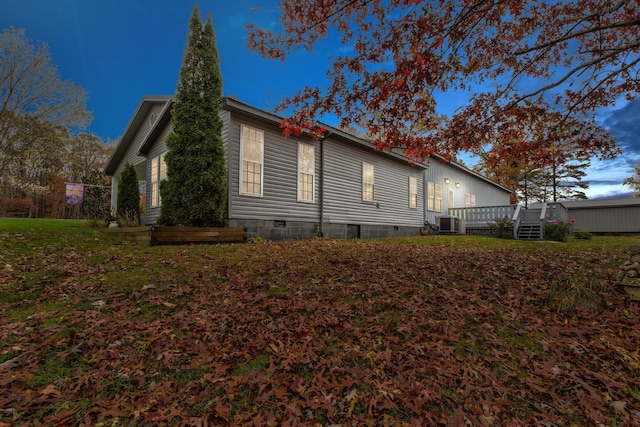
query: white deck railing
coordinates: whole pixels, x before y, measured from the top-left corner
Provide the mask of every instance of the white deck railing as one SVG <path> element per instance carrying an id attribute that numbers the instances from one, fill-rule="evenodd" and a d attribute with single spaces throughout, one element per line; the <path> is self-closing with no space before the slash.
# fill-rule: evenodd
<path id="1" fill-rule="evenodd" d="M 449 214 L 465 221 L 467 227 L 489 227 L 488 223 L 505 217 L 516 223 L 520 221 L 527 210 L 523 205 L 503 205 L 501 206 L 480 206 L 465 208 L 455 208 L 449 209 Z M 543 203 L 536 210 L 535 220 L 539 221 L 566 221 L 568 216 L 566 208 L 560 203 Z"/>
<path id="2" fill-rule="evenodd" d="M 476 207 L 454 208 L 449 209 L 449 215 L 451 215 L 464 220 L 467 227 L 472 226 L 477 226 L 487 227 L 489 222 L 506 217 L 512 221 L 519 205 L 513 205 L 492 206 L 486 207 Z"/>
<path id="3" fill-rule="evenodd" d="M 545 217 L 547 221 L 568 221 L 568 211 L 561 203 L 555 202 L 548 203 L 547 212 Z"/>

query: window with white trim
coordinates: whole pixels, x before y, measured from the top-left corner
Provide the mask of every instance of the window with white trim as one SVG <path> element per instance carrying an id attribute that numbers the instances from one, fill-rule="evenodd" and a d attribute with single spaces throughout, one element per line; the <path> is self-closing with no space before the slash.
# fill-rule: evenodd
<path id="1" fill-rule="evenodd" d="M 164 158 L 164 154 L 151 158 L 151 194 L 150 207 L 159 207 L 161 204 L 161 198 L 159 188 L 161 181 L 167 179 L 166 163 Z"/>
<path id="2" fill-rule="evenodd" d="M 314 202 L 315 167 L 315 148 L 311 145 L 303 143 L 298 143 L 298 201 L 303 202 Z"/>
<path id="3" fill-rule="evenodd" d="M 450 189 L 449 191 L 448 189 L 448 207 L 449 209 L 453 209 L 455 207 L 454 204 L 455 197 L 454 196 L 454 191 Z"/>
<path id="4" fill-rule="evenodd" d="M 470 207 L 471 205 L 471 198 L 469 193 L 465 193 L 465 207 Z"/>
<path id="5" fill-rule="evenodd" d="M 417 208 L 418 200 L 417 178 L 415 177 L 409 177 L 409 208 L 413 208 L 413 209 Z"/>
<path id="6" fill-rule="evenodd" d="M 435 184 L 432 182 L 428 182 L 427 185 L 427 210 L 430 211 L 434 211 L 435 201 Z"/>
<path id="7" fill-rule="evenodd" d="M 435 205 L 434 207 L 436 212 L 441 212 L 442 210 L 442 186 L 439 184 L 435 184 Z"/>
<path id="8" fill-rule="evenodd" d="M 240 184 L 239 193 L 245 195 L 262 196 L 263 192 L 263 168 L 264 146 L 264 135 L 263 131 L 243 125 L 241 127 L 241 135 L 240 148 L 241 152 L 240 167 Z"/>
<path id="9" fill-rule="evenodd" d="M 364 162 L 362 164 L 362 200 L 369 202 L 374 202 L 375 192 L 374 166 L 374 165 Z"/>
<path id="10" fill-rule="evenodd" d="M 428 199 L 427 204 L 427 208 L 429 211 L 442 212 L 442 187 L 440 184 L 436 184 L 432 182 L 427 182 L 427 190 L 428 194 L 427 195 Z"/>
<path id="11" fill-rule="evenodd" d="M 476 196 L 473 194 L 471 194 L 470 197 L 470 205 L 471 207 L 475 207 L 476 205 Z"/>

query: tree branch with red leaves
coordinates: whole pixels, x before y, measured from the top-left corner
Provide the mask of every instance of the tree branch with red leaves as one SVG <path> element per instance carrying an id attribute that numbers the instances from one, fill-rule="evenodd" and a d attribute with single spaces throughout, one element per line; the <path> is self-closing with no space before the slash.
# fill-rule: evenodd
<path id="1" fill-rule="evenodd" d="M 329 83 L 324 87 L 304 87 L 297 94 L 282 101 L 277 111 L 294 110 L 286 125 L 298 129 L 326 114 L 337 114 L 343 126 L 366 126 L 365 133 L 377 136 L 374 146 L 384 149 L 403 148 L 413 157 L 434 154 L 453 156 L 462 150 L 479 151 L 495 146 L 493 127 L 523 108 L 546 108 L 550 114 L 535 114 L 540 127 L 557 127 L 558 113 L 582 135 L 578 149 L 608 158 L 618 152 L 610 135 L 603 131 L 593 132 L 596 108 L 614 105 L 620 98 L 635 99 L 640 92 L 640 0 L 621 0 L 613 4 L 606 0 L 573 0 L 551 3 L 540 0 L 457 0 L 453 1 L 383 0 L 283 0 L 281 4 L 280 31 L 276 33 L 249 25 L 249 47 L 265 57 L 284 60 L 295 50 L 311 50 L 324 39 L 337 36 L 343 46 L 352 47 L 350 53 L 335 57 L 327 73 Z M 468 104 L 460 108 L 446 127 L 442 127 L 436 101 L 438 97 L 457 90 L 480 92 Z M 463 125 L 462 121 L 476 115 L 483 116 L 487 121 Z"/>

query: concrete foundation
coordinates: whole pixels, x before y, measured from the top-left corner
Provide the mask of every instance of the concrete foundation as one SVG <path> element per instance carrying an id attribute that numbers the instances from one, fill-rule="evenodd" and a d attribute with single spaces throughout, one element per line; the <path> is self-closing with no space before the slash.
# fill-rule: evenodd
<path id="1" fill-rule="evenodd" d="M 320 236 L 320 228 L 319 223 L 297 221 L 273 220 L 232 219 L 228 221 L 230 227 L 237 227 L 246 229 L 248 239 L 259 237 L 268 240 L 303 239 L 309 239 Z M 364 239 L 389 237 L 412 236 L 420 235 L 420 227 L 384 225 L 351 224 L 324 223 L 324 237 L 334 239 L 353 239 L 360 238 Z"/>

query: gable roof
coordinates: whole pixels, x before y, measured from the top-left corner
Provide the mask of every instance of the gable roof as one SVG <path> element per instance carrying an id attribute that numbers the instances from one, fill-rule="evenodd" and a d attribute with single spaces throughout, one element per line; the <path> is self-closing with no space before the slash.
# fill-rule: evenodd
<path id="1" fill-rule="evenodd" d="M 636 206 L 640 206 L 640 197 L 632 197 L 630 198 L 604 199 L 582 200 L 563 201 L 559 202 L 568 209 L 588 209 L 609 208 L 613 207 Z"/>
<path id="2" fill-rule="evenodd" d="M 124 157 L 136 133 L 148 114 L 153 105 L 160 103 L 167 103 L 174 97 L 166 95 L 157 95 L 155 96 L 144 96 L 138 105 L 123 134 L 120 138 L 117 146 L 104 169 L 105 175 L 113 175 L 117 169 L 118 166 Z"/>
<path id="3" fill-rule="evenodd" d="M 335 140 L 339 140 L 344 143 L 357 146 L 364 149 L 402 162 L 407 163 L 408 159 L 403 155 L 396 152 L 382 151 L 375 149 L 369 141 L 363 139 L 347 133 L 337 128 L 326 125 L 322 123 L 321 125 L 328 130 L 325 135 L 325 139 L 330 137 Z M 279 126 L 283 118 L 276 115 L 257 108 L 235 99 L 225 97 L 223 99 L 222 108 L 232 112 L 238 112 L 257 120 L 270 124 Z M 417 167 L 424 169 L 429 166 L 424 163 L 415 163 Z"/>
<path id="4" fill-rule="evenodd" d="M 173 105 L 173 98 L 171 98 L 166 101 L 166 104 L 160 114 L 156 121 L 142 143 L 137 154 L 141 156 L 146 156 L 149 152 L 155 142 L 171 119 L 171 112 Z"/>
<path id="5" fill-rule="evenodd" d="M 133 139 L 138 128 L 144 121 L 150 109 L 156 103 L 166 103 L 159 117 L 140 147 L 137 155 L 146 156 L 159 135 L 170 120 L 174 97 L 170 95 L 161 95 L 159 96 L 147 96 L 143 97 L 125 131 L 114 153 L 105 168 L 105 174 L 112 175 L 116 170 Z M 372 146 L 371 142 L 334 127 L 322 124 L 328 131 L 327 137 L 371 151 L 383 156 L 407 163 L 408 159 L 403 155 L 395 151 L 381 151 Z M 236 112 L 271 125 L 279 125 L 283 118 L 235 99 L 223 96 L 221 108 L 228 111 Z M 442 162 L 456 169 L 492 185 L 506 192 L 511 193 L 509 189 L 477 173 L 454 161 L 447 161 L 441 156 L 432 156 L 435 161 Z M 429 167 L 428 163 L 416 163 L 415 166 L 425 169 Z"/>
<path id="6" fill-rule="evenodd" d="M 334 139 L 338 139 L 345 143 L 354 144 L 363 147 L 368 150 L 375 152 L 379 155 L 384 155 L 389 156 L 406 163 L 408 161 L 407 157 L 396 151 L 381 151 L 376 149 L 369 141 L 328 125 L 322 124 L 328 131 L 328 136 Z M 251 117 L 265 122 L 278 124 L 282 121 L 282 117 L 277 116 L 232 98 L 223 98 L 223 108 L 227 110 L 240 112 Z M 477 173 L 454 161 L 447 161 L 443 157 L 435 155 L 432 160 L 444 163 L 469 175 L 486 182 L 510 194 L 511 190 Z M 416 163 L 416 165 L 424 169 L 429 167 L 428 163 Z"/>

